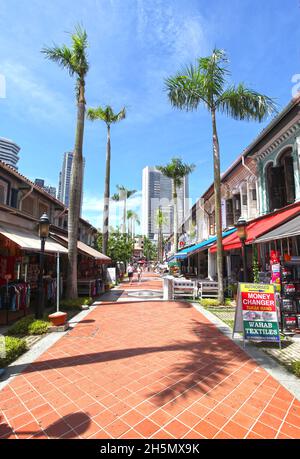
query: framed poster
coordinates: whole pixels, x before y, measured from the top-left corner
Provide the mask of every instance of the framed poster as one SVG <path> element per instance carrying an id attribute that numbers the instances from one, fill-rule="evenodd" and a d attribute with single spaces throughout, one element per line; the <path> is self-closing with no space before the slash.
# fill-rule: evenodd
<path id="1" fill-rule="evenodd" d="M 277 306 L 276 308 L 276 303 L 275 286 L 272 284 L 261 284 L 239 283 L 237 302 L 234 325 L 233 334 L 238 332 L 243 333 L 244 340 L 272 342 L 277 342 L 281 348 Z"/>

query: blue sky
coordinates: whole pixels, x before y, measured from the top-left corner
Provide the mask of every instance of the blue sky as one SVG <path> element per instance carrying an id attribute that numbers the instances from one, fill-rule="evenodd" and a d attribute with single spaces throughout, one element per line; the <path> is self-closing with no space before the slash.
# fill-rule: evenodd
<path id="1" fill-rule="evenodd" d="M 197 168 L 190 178 L 190 194 L 193 201 L 202 194 L 211 183 L 213 174 L 212 159 L 211 124 L 209 116 L 204 109 L 193 113 L 179 112 L 170 107 L 164 88 L 163 79 L 202 55 L 208 55 L 214 46 L 225 49 L 229 55 L 232 82 L 243 81 L 255 89 L 275 98 L 282 109 L 292 97 L 292 76 L 300 73 L 300 0 L 210 0 L 98 0 L 28 0 L 0 0 L 0 75 L 4 75 L 6 82 L 6 98 L 0 98 L 0 136 L 10 138 L 21 146 L 19 171 L 31 178 L 44 178 L 48 184 L 56 186 L 64 152 L 72 150 L 74 143 L 76 111 L 74 96 L 74 82 L 65 71 L 45 59 L 40 50 L 45 45 L 69 43 L 68 31 L 72 31 L 75 24 L 81 23 L 88 32 L 90 69 L 87 80 L 87 106 L 111 104 L 116 111 L 125 105 L 128 113 L 127 119 L 112 128 L 112 193 L 117 183 L 139 191 L 129 206 L 139 212 L 142 168 L 148 165 L 164 164 L 173 156 L 180 156 L 187 162 L 195 163 Z M 85 131 L 84 154 L 86 159 L 83 216 L 100 227 L 104 176 L 106 135 L 105 125 L 87 122 Z M 223 171 L 267 124 L 232 121 L 219 115 L 218 122 Z"/>

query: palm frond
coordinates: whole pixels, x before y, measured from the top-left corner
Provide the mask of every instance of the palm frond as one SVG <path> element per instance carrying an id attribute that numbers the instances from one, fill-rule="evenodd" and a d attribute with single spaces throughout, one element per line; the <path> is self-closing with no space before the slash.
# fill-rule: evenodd
<path id="1" fill-rule="evenodd" d="M 265 95 L 259 93 L 247 87 L 242 83 L 241 83 L 236 86 L 232 86 L 226 89 L 217 101 L 217 107 L 219 111 L 228 115 L 237 120 L 256 120 L 261 121 L 271 114 L 277 111 L 277 105 L 273 99 Z"/>
<path id="2" fill-rule="evenodd" d="M 55 43 L 53 47 L 44 47 L 41 51 L 46 57 L 48 59 L 54 62 L 58 63 L 59 66 L 63 68 L 67 68 L 67 69 L 72 77 L 73 76 L 75 72 L 75 68 L 73 67 L 72 54 L 71 50 L 65 45 L 61 47 L 57 46 Z"/>
<path id="3" fill-rule="evenodd" d="M 108 105 L 104 107 L 99 106 L 95 108 L 89 108 L 87 111 L 87 118 L 92 121 L 99 120 L 104 121 L 107 125 L 111 125 L 112 123 L 116 123 L 126 118 L 126 111 L 125 106 L 119 113 L 115 114 L 111 106 Z"/>

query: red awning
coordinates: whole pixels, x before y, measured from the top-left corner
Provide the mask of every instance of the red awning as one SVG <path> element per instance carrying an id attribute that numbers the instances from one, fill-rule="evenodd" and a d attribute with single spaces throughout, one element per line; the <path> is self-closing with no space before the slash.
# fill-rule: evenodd
<path id="1" fill-rule="evenodd" d="M 295 204 L 291 205 L 272 213 L 262 217 L 260 217 L 248 223 L 247 228 L 247 237 L 246 244 L 252 244 L 254 240 L 278 226 L 288 221 L 293 217 L 300 214 L 300 202 Z M 226 251 L 241 248 L 241 243 L 237 233 L 234 233 L 223 239 L 223 249 Z M 210 249 L 210 253 L 214 253 L 218 250 L 215 243 Z"/>

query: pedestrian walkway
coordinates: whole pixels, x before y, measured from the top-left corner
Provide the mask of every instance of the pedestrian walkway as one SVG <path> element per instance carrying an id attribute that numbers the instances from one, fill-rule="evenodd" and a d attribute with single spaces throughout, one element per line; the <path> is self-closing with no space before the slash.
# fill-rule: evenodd
<path id="1" fill-rule="evenodd" d="M 0 392 L 1 421 L 0 438 L 198 438 L 300 438 L 300 402 L 243 351 L 224 335 L 200 313 L 186 302 L 142 301 L 122 301 L 121 295 L 117 301 L 104 303 L 96 307 L 73 329 L 65 335 Z M 134 282 L 134 289 L 160 289 L 162 282 L 147 274 L 140 285 Z M 127 291 L 133 288 L 125 282 L 117 289 Z"/>

